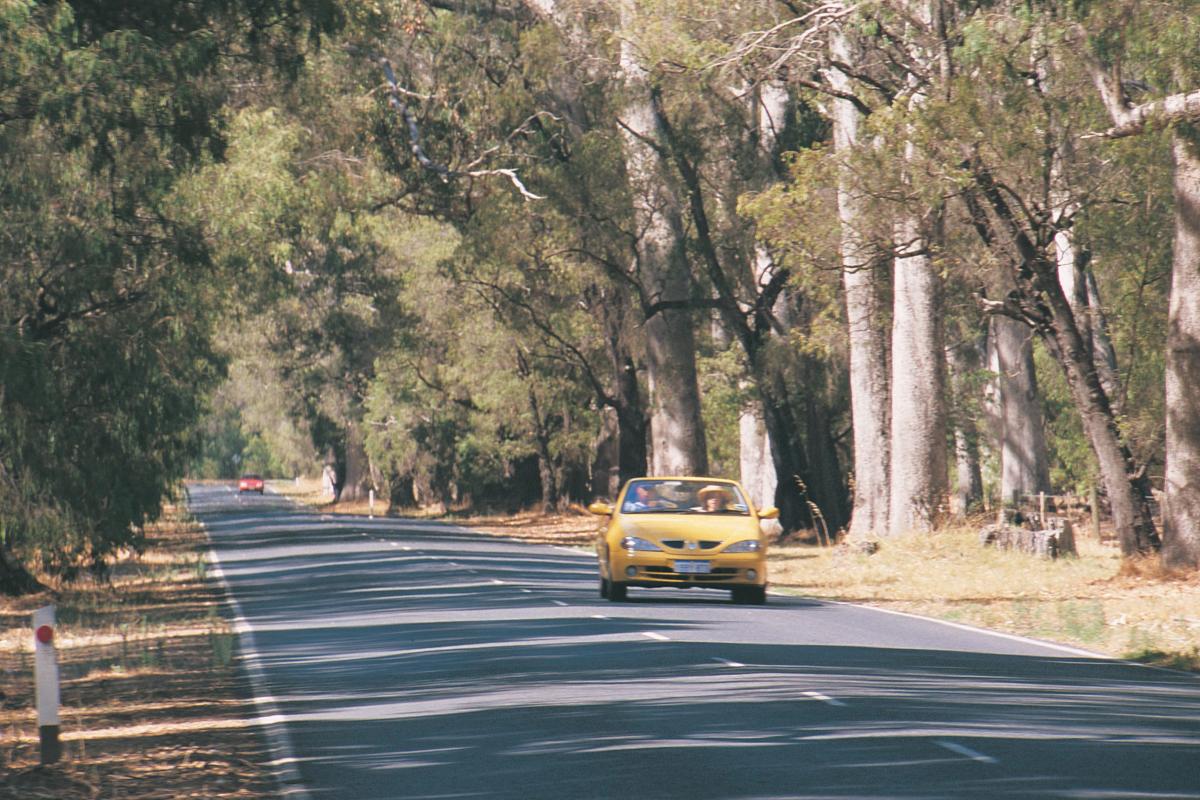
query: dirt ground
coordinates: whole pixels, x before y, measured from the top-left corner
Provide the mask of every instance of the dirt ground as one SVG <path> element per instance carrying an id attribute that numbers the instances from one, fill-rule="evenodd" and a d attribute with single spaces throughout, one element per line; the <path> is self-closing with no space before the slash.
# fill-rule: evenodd
<path id="1" fill-rule="evenodd" d="M 206 580 L 202 557 L 206 549 L 203 533 L 194 525 L 173 522 L 152 529 L 150 547 L 142 559 L 127 558 L 117 565 L 110 583 L 89 581 L 37 596 L 0 600 L 0 796 L 4 800 L 41 800 L 262 799 L 278 797 L 264 741 L 253 722 L 256 713 L 247 684 L 236 666 L 233 635 L 219 612 L 223 599 L 215 581 Z M 57 639 L 61 682 L 61 761 L 42 766 L 33 697 L 31 612 L 52 602 L 58 609 Z"/>

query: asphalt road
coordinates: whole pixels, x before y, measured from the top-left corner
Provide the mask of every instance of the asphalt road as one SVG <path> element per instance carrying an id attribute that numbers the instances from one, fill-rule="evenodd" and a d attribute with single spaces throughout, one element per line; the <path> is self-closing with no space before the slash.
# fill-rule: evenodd
<path id="1" fill-rule="evenodd" d="M 724 592 L 632 589 L 627 604 L 600 600 L 593 557 L 564 549 L 507 541 L 436 523 L 321 516 L 299 510 L 277 497 L 241 496 L 226 486 L 192 486 L 191 505 L 207 528 L 234 601 L 244 664 L 257 687 L 262 721 L 277 751 L 289 798 L 508 798 L 885 799 L 994 798 L 1200 798 L 1200 679 L 1098 658 L 1067 649 L 854 606 L 772 595 L 766 607 L 732 606 Z"/>

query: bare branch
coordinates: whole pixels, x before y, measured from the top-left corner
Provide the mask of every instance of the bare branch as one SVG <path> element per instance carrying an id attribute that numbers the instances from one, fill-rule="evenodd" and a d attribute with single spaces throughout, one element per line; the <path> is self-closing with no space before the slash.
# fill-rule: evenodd
<path id="1" fill-rule="evenodd" d="M 446 182 L 453 178 L 466 177 L 484 177 L 496 175 L 507 177 L 514 186 L 526 200 L 540 200 L 546 198 L 528 190 L 517 175 L 515 169 L 509 168 L 458 171 L 437 163 L 428 157 L 421 144 L 419 127 L 413 114 L 402 98 L 406 94 L 414 96 L 412 92 L 406 92 L 400 88 L 390 61 L 384 57 L 380 57 L 379 62 L 384 71 L 389 87 L 389 104 L 400 113 L 405 123 L 409 136 L 410 150 L 421 166 L 428 170 L 437 174 Z M 519 133 L 532 121 L 541 115 L 535 113 L 507 138 L 506 142 Z M 473 165 L 480 163 L 499 148 L 493 148 L 471 164 Z"/>

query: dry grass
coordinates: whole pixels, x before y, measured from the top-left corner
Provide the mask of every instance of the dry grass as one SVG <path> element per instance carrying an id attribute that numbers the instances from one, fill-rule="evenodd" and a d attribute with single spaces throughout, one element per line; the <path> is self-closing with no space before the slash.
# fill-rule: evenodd
<path id="1" fill-rule="evenodd" d="M 1181 576 L 1164 573 L 1154 562 L 1123 564 L 1116 546 L 1078 536 L 1079 557 L 1045 561 L 1028 555 L 980 547 L 975 528 L 903 536 L 885 540 L 878 553 L 867 555 L 839 548 L 828 549 L 799 545 L 778 545 L 772 550 L 771 574 L 774 587 L 799 594 L 856 602 L 1077 646 L 1094 652 L 1200 670 L 1200 575 Z"/>
<path id="2" fill-rule="evenodd" d="M 89 798 L 144 800 L 163 798 L 277 798 L 273 778 L 263 765 L 270 759 L 256 727 L 248 689 L 234 662 L 234 637 L 218 612 L 222 599 L 219 588 L 204 576 L 204 536 L 198 528 L 177 519 L 150 530 L 150 546 L 140 559 L 128 554 L 117 563 L 110 582 L 85 581 L 41 595 L 0 602 L 0 798 L 73 800 Z M 56 604 L 62 704 L 60 712 L 64 758 L 54 765 L 41 766 L 33 696 L 30 612 L 49 603 Z"/>

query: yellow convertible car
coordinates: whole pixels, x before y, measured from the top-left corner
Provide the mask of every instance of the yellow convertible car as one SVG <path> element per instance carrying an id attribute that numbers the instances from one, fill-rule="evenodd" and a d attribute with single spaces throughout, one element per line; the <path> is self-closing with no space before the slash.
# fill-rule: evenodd
<path id="1" fill-rule="evenodd" d="M 597 539 L 601 596 L 613 601 L 625 601 L 629 587 L 700 587 L 729 589 L 735 603 L 763 604 L 766 600 L 766 541 L 759 520 L 778 517 L 778 508 L 754 509 L 741 485 L 729 480 L 687 477 L 633 478 L 621 489 L 615 506 L 598 502 L 588 506 L 592 513 L 610 518 Z"/>

